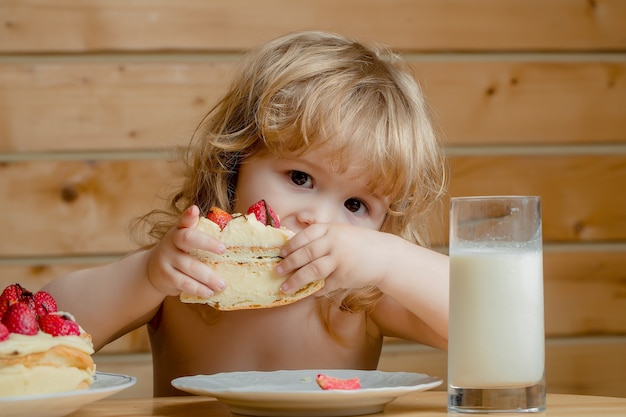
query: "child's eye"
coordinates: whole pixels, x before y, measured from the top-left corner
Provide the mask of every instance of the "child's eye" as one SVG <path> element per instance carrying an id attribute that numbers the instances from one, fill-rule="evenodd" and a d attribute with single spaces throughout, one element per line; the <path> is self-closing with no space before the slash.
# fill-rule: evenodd
<path id="1" fill-rule="evenodd" d="M 299 186 L 308 188 L 312 188 L 312 181 L 311 177 L 307 174 L 301 171 L 300 171 L 295 170 L 290 172 L 291 181 L 295 184 Z"/>
<path id="2" fill-rule="evenodd" d="M 350 212 L 358 214 L 363 214 L 366 212 L 367 208 L 365 204 L 362 201 L 355 198 L 350 198 L 344 202 L 344 205 Z"/>

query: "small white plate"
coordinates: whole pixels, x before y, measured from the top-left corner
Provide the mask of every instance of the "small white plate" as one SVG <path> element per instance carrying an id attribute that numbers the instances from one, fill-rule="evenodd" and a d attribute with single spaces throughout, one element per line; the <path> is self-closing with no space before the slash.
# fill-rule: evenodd
<path id="1" fill-rule="evenodd" d="M 65 416 L 77 410 L 84 405 L 112 395 L 135 384 L 137 379 L 130 376 L 100 372 L 96 372 L 93 383 L 89 389 L 61 393 L 29 396 L 12 397 L 0 398 L 0 415 L 4 417 L 58 417 Z"/>
<path id="2" fill-rule="evenodd" d="M 376 413 L 382 411 L 385 405 L 399 396 L 410 392 L 423 391 L 439 386 L 443 381 L 439 378 L 417 373 L 351 370 L 289 370 L 269 372 L 235 372 L 210 375 L 200 375 L 176 378 L 172 382 L 173 386 L 189 393 L 214 397 L 229 406 L 233 414 L 262 416 L 350 416 Z M 343 379 L 359 377 L 362 388 L 355 390 L 322 390 L 315 381 L 318 372 Z"/>

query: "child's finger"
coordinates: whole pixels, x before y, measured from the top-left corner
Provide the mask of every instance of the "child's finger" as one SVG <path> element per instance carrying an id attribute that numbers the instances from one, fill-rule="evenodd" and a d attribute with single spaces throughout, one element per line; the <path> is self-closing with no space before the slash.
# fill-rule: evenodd
<path id="1" fill-rule="evenodd" d="M 336 268 L 330 257 L 324 256 L 302 267 L 292 274 L 288 279 L 284 281 L 280 288 L 281 292 L 287 294 L 291 294 L 311 282 L 328 278 Z"/>
<path id="2" fill-rule="evenodd" d="M 195 205 L 192 205 L 185 210 L 182 214 L 179 220 L 178 225 L 178 229 L 187 228 L 192 228 L 196 226 L 199 220 L 199 216 L 200 212 L 199 208 Z"/>
<path id="3" fill-rule="evenodd" d="M 192 227 L 187 227 L 171 231 L 171 242 L 177 249 L 183 252 L 188 253 L 196 249 L 213 252 L 219 254 L 223 253 L 226 249 L 224 243 Z"/>
<path id="4" fill-rule="evenodd" d="M 181 291 L 202 296 L 210 296 L 217 292 L 223 291 L 226 287 L 226 282 L 206 265 L 194 258 L 187 258 L 183 264 L 179 265 L 176 269 L 182 276 L 181 283 Z"/>
<path id="5" fill-rule="evenodd" d="M 317 224 L 308 227 L 298 233 L 289 240 L 281 249 L 280 255 L 283 257 L 287 257 L 292 253 L 311 243 L 311 242 L 321 238 L 327 233 L 328 225 Z"/>

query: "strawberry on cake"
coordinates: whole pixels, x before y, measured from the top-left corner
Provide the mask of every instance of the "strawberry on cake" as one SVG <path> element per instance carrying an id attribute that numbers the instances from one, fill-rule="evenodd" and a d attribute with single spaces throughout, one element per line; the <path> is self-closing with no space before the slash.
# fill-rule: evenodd
<path id="1" fill-rule="evenodd" d="M 6 287 L 0 296 L 0 397 L 27 396 L 63 392 L 89 388 L 93 381 L 95 366 L 91 356 L 94 352 L 90 335 L 84 331 L 68 313 L 58 312 L 55 300 L 50 294 L 42 291 L 33 294 L 18 284 L 13 284 Z"/>
<path id="2" fill-rule="evenodd" d="M 318 280 L 307 285 L 290 295 L 280 292 L 280 286 L 288 277 L 277 275 L 273 270 L 281 258 L 279 254 L 282 246 L 293 236 L 293 232 L 281 226 L 279 218 L 264 200 L 260 200 L 249 208 L 246 214 L 235 213 L 231 214 L 217 207 L 212 207 L 206 218 L 200 218 L 198 229 L 222 241 L 226 246 L 226 252 L 220 255 L 200 250 L 193 250 L 191 254 L 211 266 L 228 284 L 225 290 L 207 298 L 203 298 L 181 293 L 180 300 L 187 303 L 202 303 L 207 304 L 219 310 L 233 310 L 274 307 L 293 303 L 314 293 L 324 287 L 324 280 Z"/>

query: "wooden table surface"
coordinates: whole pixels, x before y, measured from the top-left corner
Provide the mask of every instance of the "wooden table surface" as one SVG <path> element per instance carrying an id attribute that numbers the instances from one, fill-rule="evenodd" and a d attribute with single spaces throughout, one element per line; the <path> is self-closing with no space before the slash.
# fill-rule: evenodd
<path id="1" fill-rule="evenodd" d="M 125 399 L 105 399 L 86 405 L 68 417 L 119 417 L 123 416 L 198 417 L 230 417 L 231 413 L 227 406 L 209 397 L 193 396 L 182 397 Z M 570 416 L 583 417 L 587 416 L 600 417 L 626 417 L 626 398 L 588 396 L 557 394 L 547 394 L 547 411 L 540 413 L 523 414 L 530 416 L 540 416 L 561 417 Z M 428 391 L 404 395 L 386 406 L 384 412 L 375 415 L 398 416 L 460 416 L 464 414 L 448 413 L 446 406 L 446 391 Z M 490 414 L 490 416 L 503 416 L 512 414 Z"/>

